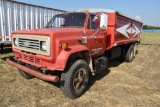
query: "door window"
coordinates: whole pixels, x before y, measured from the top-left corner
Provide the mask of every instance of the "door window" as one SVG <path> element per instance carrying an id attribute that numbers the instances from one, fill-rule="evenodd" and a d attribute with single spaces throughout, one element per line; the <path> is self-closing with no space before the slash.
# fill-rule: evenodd
<path id="1" fill-rule="evenodd" d="M 96 15 L 91 15 L 88 22 L 88 29 L 98 29 L 100 24 L 100 20 L 99 17 L 95 16 Z"/>

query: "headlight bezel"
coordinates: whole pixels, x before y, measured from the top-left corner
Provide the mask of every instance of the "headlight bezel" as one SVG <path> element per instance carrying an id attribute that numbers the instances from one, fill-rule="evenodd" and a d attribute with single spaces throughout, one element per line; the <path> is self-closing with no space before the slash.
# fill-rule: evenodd
<path id="1" fill-rule="evenodd" d="M 47 45 L 46 41 L 40 41 L 40 50 L 42 51 L 46 51 L 47 49 Z"/>
<path id="2" fill-rule="evenodd" d="M 14 41 L 14 46 L 18 46 L 18 38 L 14 38 L 13 41 L 14 39 L 13 43 Z"/>

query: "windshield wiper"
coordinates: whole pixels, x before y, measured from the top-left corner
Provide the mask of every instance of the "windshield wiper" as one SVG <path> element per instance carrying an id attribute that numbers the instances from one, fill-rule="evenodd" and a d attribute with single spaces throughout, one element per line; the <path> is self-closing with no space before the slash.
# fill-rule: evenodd
<path id="1" fill-rule="evenodd" d="M 69 25 L 66 24 L 64 24 L 62 25 L 59 26 L 67 27 Z"/>
<path id="2" fill-rule="evenodd" d="M 56 26 L 46 26 L 46 28 L 51 28 Z"/>

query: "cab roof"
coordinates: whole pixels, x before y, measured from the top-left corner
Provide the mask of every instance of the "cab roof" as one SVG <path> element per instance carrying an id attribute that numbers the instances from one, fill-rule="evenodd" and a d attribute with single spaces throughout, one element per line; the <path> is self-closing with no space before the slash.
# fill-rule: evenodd
<path id="1" fill-rule="evenodd" d="M 83 12 L 88 11 L 90 13 L 105 12 L 108 13 L 114 13 L 116 11 L 108 9 L 96 8 L 87 8 L 85 9 L 79 9 L 74 11 L 77 12 Z"/>

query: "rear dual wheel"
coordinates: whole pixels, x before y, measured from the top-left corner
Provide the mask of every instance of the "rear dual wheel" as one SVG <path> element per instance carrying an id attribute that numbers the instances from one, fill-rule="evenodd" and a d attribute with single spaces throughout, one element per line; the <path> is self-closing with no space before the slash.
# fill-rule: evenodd
<path id="1" fill-rule="evenodd" d="M 88 85 L 89 79 L 89 72 L 90 70 L 88 65 L 84 60 L 80 59 L 81 60 L 78 60 L 72 63 L 71 62 L 68 68 L 67 68 L 65 72 L 61 74 L 61 89 L 64 95 L 72 99 L 74 99 L 80 97 L 86 90 Z"/>

